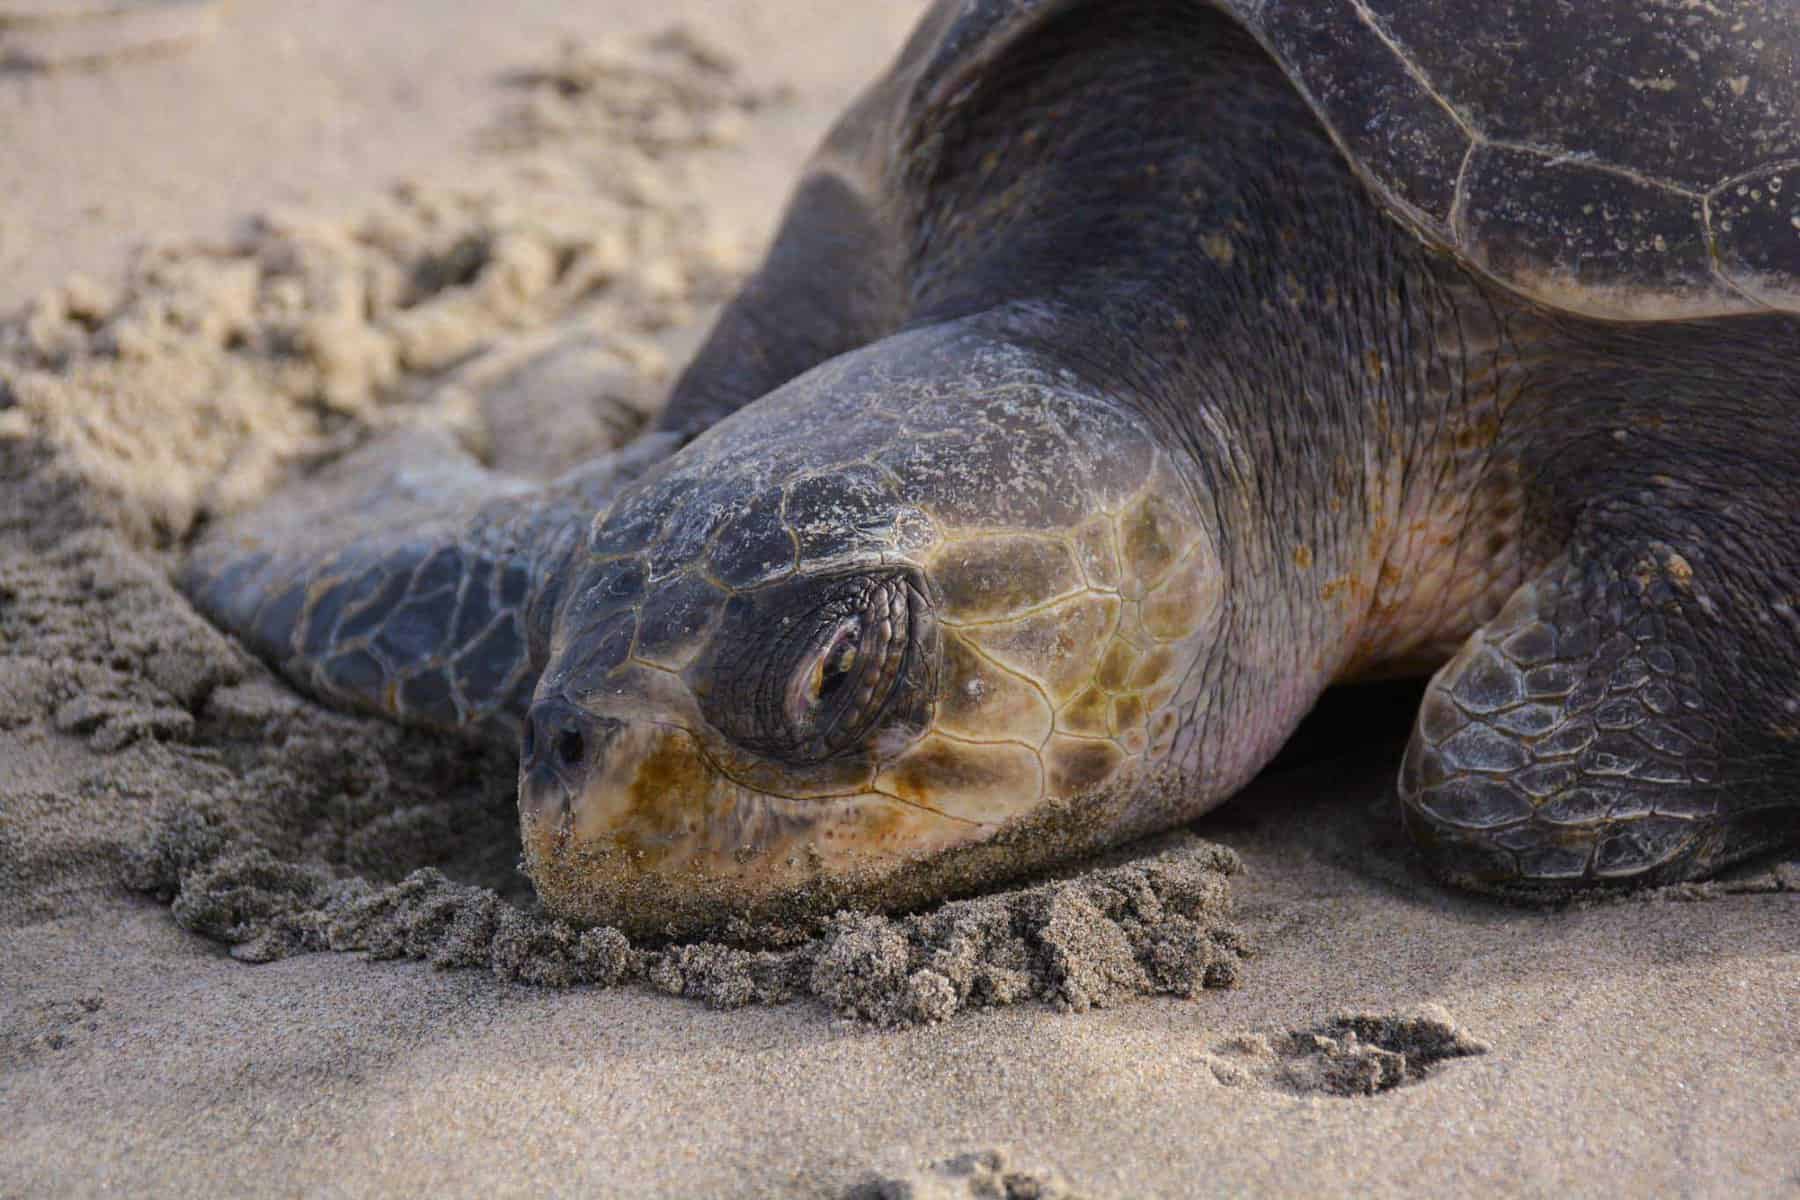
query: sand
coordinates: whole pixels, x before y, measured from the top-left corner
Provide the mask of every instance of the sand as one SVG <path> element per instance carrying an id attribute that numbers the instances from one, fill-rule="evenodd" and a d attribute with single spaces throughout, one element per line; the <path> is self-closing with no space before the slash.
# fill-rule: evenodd
<path id="1" fill-rule="evenodd" d="M 0 121 L 20 151 L 0 163 L 0 1113 L 0 1195 L 519 1193 L 634 1195 L 1096 1196 L 1410 1192 L 1778 1194 L 1800 1182 L 1800 864 L 1759 863 L 1720 883 L 1548 910 L 1510 908 L 1444 891 L 1422 875 L 1394 821 L 1390 787 L 1409 696 L 1393 688 L 1326 713 L 1309 746 L 1205 822 L 1062 875 L 902 917 L 847 913 L 814 929 L 727 928 L 689 945 L 641 943 L 545 918 L 518 872 L 509 759 L 326 711 L 296 695 L 194 614 L 167 578 L 182 546 L 207 520 L 257 502 L 290 475 L 395 430 L 442 429 L 504 470 L 541 477 L 631 436 L 756 252 L 807 145 L 904 36 L 917 4 L 533 2 L 499 8 L 323 3 L 306 13 L 240 0 L 191 35 L 147 47 L 127 28 L 95 52 L 0 73 Z"/>

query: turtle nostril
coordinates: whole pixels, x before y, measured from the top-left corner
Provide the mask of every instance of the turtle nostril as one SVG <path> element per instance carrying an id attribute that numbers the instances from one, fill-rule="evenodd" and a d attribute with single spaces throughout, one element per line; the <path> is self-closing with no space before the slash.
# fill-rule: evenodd
<path id="1" fill-rule="evenodd" d="M 564 727 L 557 735 L 555 749 L 559 764 L 566 768 L 577 767 L 583 760 L 585 748 L 584 739 L 580 730 L 574 724 Z"/>
<path id="2" fill-rule="evenodd" d="M 552 699 L 533 708 L 524 724 L 520 748 L 523 769 L 531 772 L 544 767 L 560 773 L 579 768 L 585 763 L 589 749 L 590 726 L 596 721 L 568 703 Z M 596 724 L 604 742 L 604 729 L 610 722 L 600 721 Z"/>

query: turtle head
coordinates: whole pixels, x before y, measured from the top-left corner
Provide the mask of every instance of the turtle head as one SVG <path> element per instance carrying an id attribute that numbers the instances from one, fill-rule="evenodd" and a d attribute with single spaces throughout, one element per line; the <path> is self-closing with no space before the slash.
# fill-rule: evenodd
<path id="1" fill-rule="evenodd" d="M 1216 626 L 1222 585 L 1213 542 L 1189 489 L 1141 427 L 1122 410 L 1017 350 L 941 333 L 903 335 L 815 370 L 716 426 L 635 486 L 595 521 L 554 619 L 549 659 L 527 721 L 519 793 L 528 867 L 548 907 L 570 917 L 649 931 L 692 930 L 731 912 L 824 911 L 850 901 L 891 905 L 981 884 L 1169 820 L 1168 766 L 1179 750 L 1184 677 Z"/>

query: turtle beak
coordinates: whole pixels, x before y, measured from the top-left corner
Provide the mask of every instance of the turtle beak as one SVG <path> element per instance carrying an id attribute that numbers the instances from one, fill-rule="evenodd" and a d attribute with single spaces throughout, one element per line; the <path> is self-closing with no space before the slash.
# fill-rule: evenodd
<path id="1" fill-rule="evenodd" d="M 745 788 L 708 762 L 698 736 L 669 722 L 596 717 L 575 705 L 548 698 L 533 708 L 522 749 L 519 801 L 525 867 L 548 911 L 583 924 L 612 925 L 655 936 L 713 925 L 729 907 L 746 911 L 786 896 L 819 879 L 853 882 L 980 837 L 989 828 L 883 795 L 868 793 L 789 799 Z"/>
<path id="2" fill-rule="evenodd" d="M 691 840 L 703 817 L 718 809 L 718 779 L 704 764 L 691 735 L 657 722 L 623 721 L 595 715 L 561 697 L 549 697 L 532 706 L 523 740 L 518 798 L 522 833 L 541 853 L 554 854 L 583 849 L 624 848 L 636 853 L 666 854 Z"/>

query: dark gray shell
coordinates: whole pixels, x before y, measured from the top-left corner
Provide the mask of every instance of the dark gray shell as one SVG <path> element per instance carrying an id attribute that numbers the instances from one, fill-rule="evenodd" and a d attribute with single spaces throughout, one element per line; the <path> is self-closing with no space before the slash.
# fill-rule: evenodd
<path id="1" fill-rule="evenodd" d="M 1800 17 L 1790 0 L 1219 0 L 1215 5 L 1243 23 L 1283 66 L 1367 182 L 1404 224 L 1517 291 L 1555 308 L 1615 319 L 1669 319 L 1800 308 Z M 963 81 L 1031 27 L 1079 0 L 946 0 L 922 30 L 915 102 L 950 104 Z M 1103 23 L 1107 4 L 1095 3 L 1092 19 Z"/>

